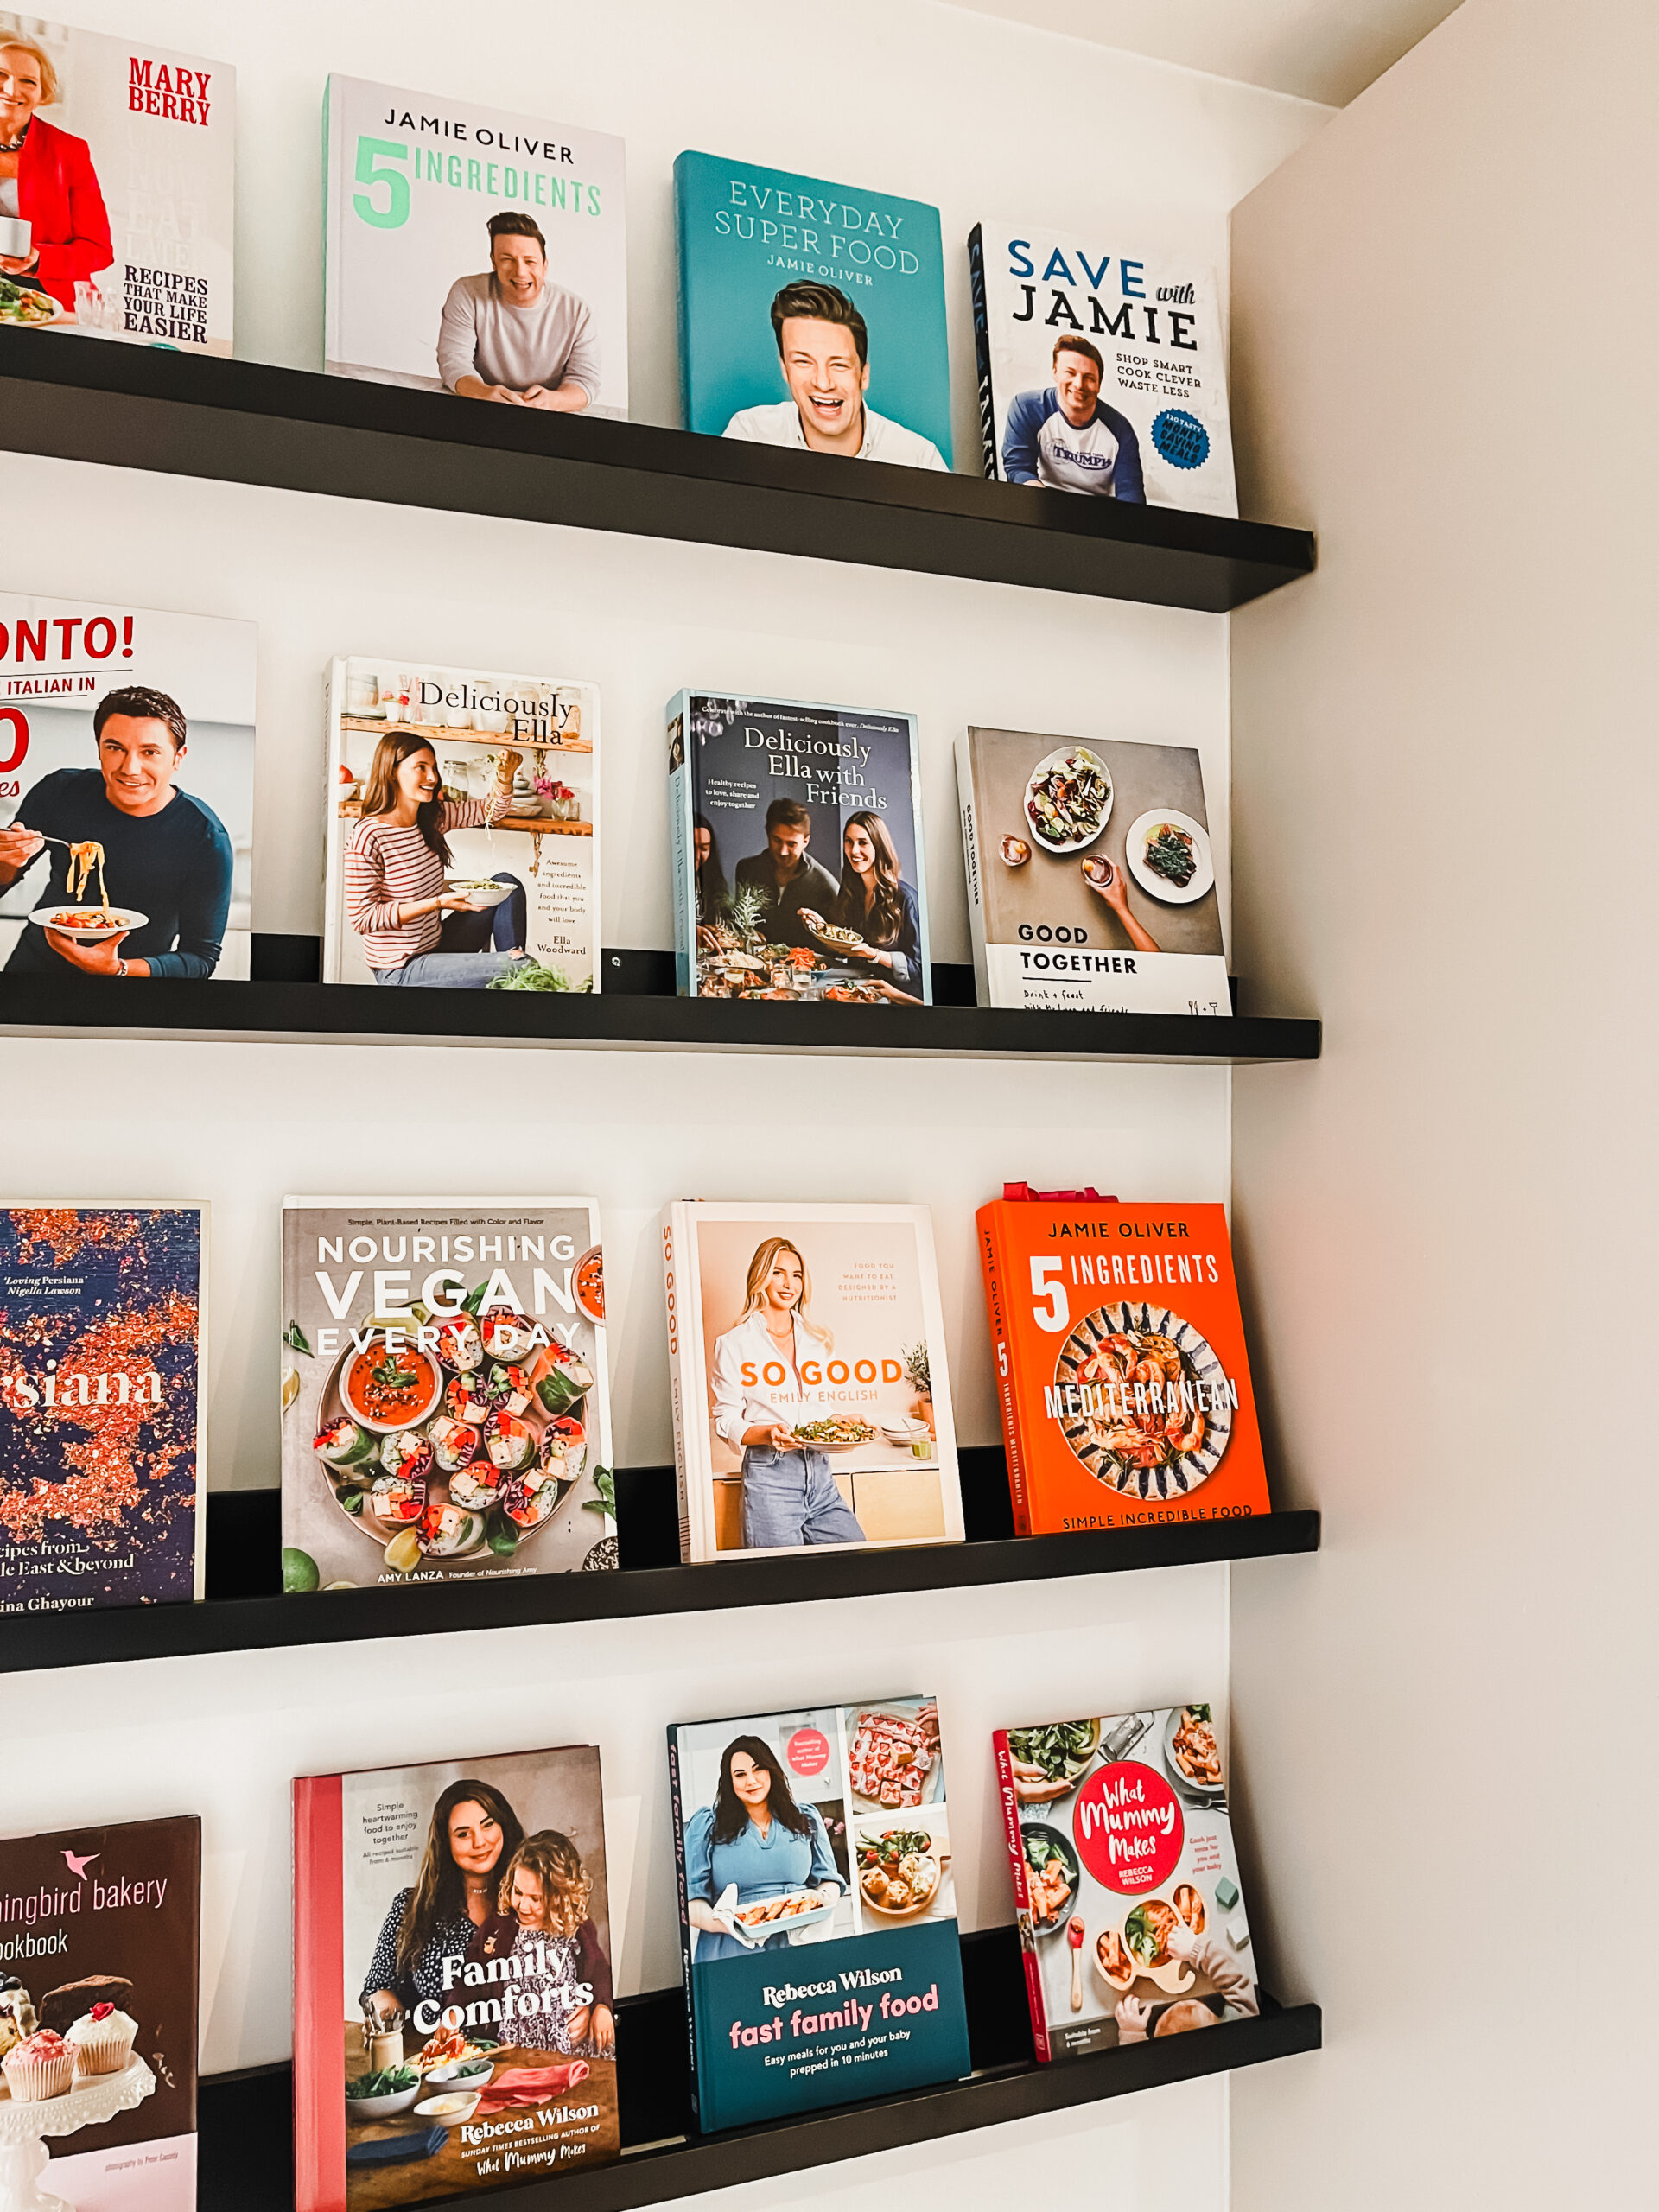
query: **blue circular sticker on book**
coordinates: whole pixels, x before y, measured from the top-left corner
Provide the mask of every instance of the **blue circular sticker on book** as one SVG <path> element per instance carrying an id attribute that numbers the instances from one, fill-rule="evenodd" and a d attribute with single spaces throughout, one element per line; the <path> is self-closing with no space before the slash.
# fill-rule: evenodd
<path id="1" fill-rule="evenodd" d="M 1152 426 L 1153 442 L 1160 457 L 1173 467 L 1184 470 L 1198 468 L 1208 459 L 1211 450 L 1211 437 L 1204 424 L 1188 411 L 1173 408 L 1160 411 Z"/>

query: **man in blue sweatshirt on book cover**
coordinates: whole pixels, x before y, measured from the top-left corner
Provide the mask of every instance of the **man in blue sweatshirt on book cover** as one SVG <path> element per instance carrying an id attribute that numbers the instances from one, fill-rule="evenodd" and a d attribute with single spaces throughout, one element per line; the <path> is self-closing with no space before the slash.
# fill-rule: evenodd
<path id="1" fill-rule="evenodd" d="M 1009 408 L 1002 448 L 1007 480 L 1141 503 L 1146 500 L 1137 435 L 1126 417 L 1098 398 L 1105 366 L 1098 348 L 1086 337 L 1062 334 L 1052 355 L 1054 382 L 1049 388 L 1017 393 Z"/>

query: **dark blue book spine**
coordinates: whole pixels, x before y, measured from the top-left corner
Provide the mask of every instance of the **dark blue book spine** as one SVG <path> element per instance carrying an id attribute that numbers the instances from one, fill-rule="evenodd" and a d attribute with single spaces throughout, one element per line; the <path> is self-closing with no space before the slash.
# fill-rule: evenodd
<path id="1" fill-rule="evenodd" d="M 994 481 L 998 475 L 989 335 L 982 227 L 976 224 L 971 230 L 968 239 L 983 474 Z"/>

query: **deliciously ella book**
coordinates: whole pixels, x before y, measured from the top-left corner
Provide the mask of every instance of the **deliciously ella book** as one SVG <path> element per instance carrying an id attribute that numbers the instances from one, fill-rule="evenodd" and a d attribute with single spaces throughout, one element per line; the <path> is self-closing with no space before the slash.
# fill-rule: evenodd
<path id="1" fill-rule="evenodd" d="M 1036 1192 L 1014 1184 L 976 1215 L 1016 1531 L 1027 1535 L 1253 1516 L 1271 1510 L 1225 1216 L 1220 1204 L 1124 1205 L 1093 1193 Z"/>
<path id="2" fill-rule="evenodd" d="M 295 1783 L 295 2190 L 297 2212 L 384 2212 L 384 2207 L 472 2193 L 609 2161 L 619 2154 L 615 2020 L 600 1755 L 596 1747 L 580 1746 L 297 1779 Z"/>
<path id="3" fill-rule="evenodd" d="M 0 1842 L 0 2140 L 9 2207 L 86 2207 L 86 2212 L 195 2212 L 200 1821 L 192 1815 L 10 1838 Z"/>
<path id="4" fill-rule="evenodd" d="M 957 739 L 957 773 L 977 998 L 981 1005 L 1062 1011 L 1175 1013 L 1227 1017 L 1231 1006 L 1200 755 L 1193 747 L 1114 740 L 1067 740 L 1050 734 L 973 727 Z"/>
<path id="5" fill-rule="evenodd" d="M 833 1545 L 904 1545 L 962 1540 L 964 1529 L 931 1217 L 925 1206 L 877 1203 L 696 1203 L 671 1204 L 664 1215 L 663 1233 L 683 1560 L 698 1561 Z"/>
<path id="6" fill-rule="evenodd" d="M 1007 482 L 1230 516 L 1237 512 L 1226 380 L 1226 355 L 1216 273 L 1206 257 L 1179 244 L 1173 224 L 1126 219 L 1110 226 L 1086 221 L 1060 232 L 999 220 L 976 225 L 969 239 L 985 475 Z"/>
<path id="7" fill-rule="evenodd" d="M 295 1198 L 284 1201 L 282 1478 L 284 1587 L 297 1592 L 422 1580 L 613 1569 L 617 1565 L 602 1272 L 597 1204 L 583 1198 L 471 1200 Z"/>
<path id="8" fill-rule="evenodd" d="M 965 2076 L 969 2066 L 944 1760 L 936 1700 L 906 1694 L 848 1705 L 673 1726 L 667 1732 L 684 1976 L 690 2030 L 693 2101 L 700 2128 L 709 2133 Z"/>
<path id="9" fill-rule="evenodd" d="M 25 12 L 0 10 L 0 65 L 8 86 L 0 137 L 18 152 L 14 205 L 0 189 L 0 323 L 229 356 L 232 348 L 234 199 L 235 73 L 230 67 L 135 38 L 80 30 Z"/>
<path id="10" fill-rule="evenodd" d="M 0 1210 L 0 1615 L 194 1599 L 203 1595 L 207 1208 L 204 1205 L 21 1202 Z"/>
<path id="11" fill-rule="evenodd" d="M 913 715 L 683 690 L 666 708 L 677 984 L 681 995 L 783 1001 L 812 1000 L 880 1005 L 932 1002 L 921 815 L 918 728 Z"/>
<path id="12" fill-rule="evenodd" d="M 1116 1716 L 1039 1724 L 996 1731 L 993 1738 L 1036 2054 L 1039 2060 L 1065 2059 L 1256 2017 L 1260 2013 L 1252 1948 L 1231 1832 L 1217 1727 L 1210 1704 L 1192 1704 Z"/>
<path id="13" fill-rule="evenodd" d="M 325 96 L 325 353 L 328 372 L 543 410 L 626 417 L 628 403 L 625 143 L 618 137 L 531 115 L 515 92 L 500 102 L 475 102 L 331 74 Z"/>

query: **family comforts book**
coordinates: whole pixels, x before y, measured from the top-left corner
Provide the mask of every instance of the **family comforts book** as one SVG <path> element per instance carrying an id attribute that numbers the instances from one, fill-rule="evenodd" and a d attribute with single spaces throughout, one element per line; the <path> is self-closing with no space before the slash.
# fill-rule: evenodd
<path id="1" fill-rule="evenodd" d="M 962 1540 L 963 1522 L 931 1217 L 925 1206 L 874 1203 L 720 1203 L 678 1202 L 665 1209 L 663 1229 L 682 1557 L 686 1562 L 832 1545 L 902 1545 Z"/>
<path id="2" fill-rule="evenodd" d="M 970 2069 L 938 1703 L 931 1696 L 906 1695 L 849 1705 L 671 1726 L 667 1736 L 695 2112 L 705 2133 L 963 2077 Z"/>
<path id="3" fill-rule="evenodd" d="M 681 995 L 781 1001 L 818 1000 L 879 1005 L 931 1002 L 917 718 L 906 713 L 744 698 L 684 690 L 666 708 L 677 984 Z"/>
<path id="4" fill-rule="evenodd" d="M 626 417 L 628 400 L 625 143 L 614 136 L 528 117 L 516 94 L 493 105 L 410 91 L 333 74 L 325 92 L 325 351 L 328 372 L 542 410 Z"/>
<path id="5" fill-rule="evenodd" d="M 253 623 L 0 592 L 0 961 L 9 975 L 92 973 L 140 982 L 151 977 L 245 979 L 249 976 L 257 632 Z"/>
<path id="6" fill-rule="evenodd" d="M 207 1206 L 199 1205 L 27 1202 L 0 1208 L 0 1615 L 199 1599 L 203 1589 Z"/>
<path id="7" fill-rule="evenodd" d="M 1230 1829 L 1217 1730 L 1211 1706 L 1196 1704 L 1111 1717 L 1050 1723 L 997 1731 L 993 1737 L 1036 2054 L 1043 2062 L 1211 2027 L 1260 2012 L 1250 1939 Z"/>
<path id="8" fill-rule="evenodd" d="M 599 693 L 594 684 L 553 677 L 347 658 L 331 664 L 327 684 L 328 770 L 323 980 L 446 988 L 594 991 L 599 990 Z"/>
<path id="9" fill-rule="evenodd" d="M 1192 747 L 970 728 L 957 739 L 957 774 L 978 1003 L 1035 1009 L 1230 1015 L 1231 1007 L 1200 756 Z"/>
<path id="10" fill-rule="evenodd" d="M 283 1207 L 282 1489 L 284 1588 L 300 1592 L 410 1581 L 613 1569 L 618 1566 L 606 1346 L 603 1266 L 596 1202 L 582 1197 L 495 1200 L 289 1198 Z"/>
<path id="11" fill-rule="evenodd" d="M 1271 1510 L 1224 1206 L 1215 1203 L 1133 1205 L 1089 1192 L 1035 1192 L 1014 1184 L 976 1213 L 1016 1532 L 1027 1535 L 1253 1516 Z"/>
<path id="12" fill-rule="evenodd" d="M 952 451 L 941 227 L 938 208 L 917 201 L 689 150 L 675 161 L 683 414 L 688 429 L 772 445 L 805 448 L 933 469 L 948 468 Z"/>
<path id="13" fill-rule="evenodd" d="M 0 2137 L 10 2207 L 86 2207 L 86 2212 L 195 2212 L 200 1821 L 194 1815 L 4 1839 L 0 1844 Z"/>
<path id="14" fill-rule="evenodd" d="M 27 11 L 0 10 L 0 143 L 16 153 L 15 171 L 0 153 L 0 324 L 67 332 L 228 356 L 232 349 L 234 205 L 235 73 L 230 67 L 141 41 L 69 28 Z"/>
<path id="15" fill-rule="evenodd" d="M 1156 235 L 1156 226 L 1128 219 L 1109 229 L 1088 224 L 1061 232 L 1000 221 L 976 225 L 969 236 L 984 474 L 1007 482 L 1236 517 L 1237 510 L 1226 385 L 1225 348 L 1216 273 L 1204 256 Z"/>
<path id="16" fill-rule="evenodd" d="M 615 2015 L 599 1750 L 582 1745 L 295 1781 L 295 2199 L 298 2212 L 363 2212 L 497 2187 L 611 2160 L 619 2154 Z"/>

